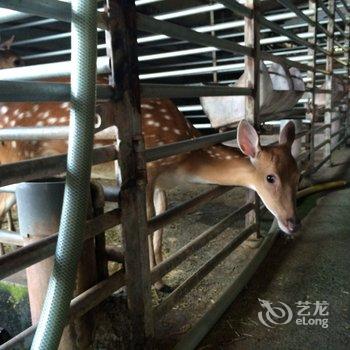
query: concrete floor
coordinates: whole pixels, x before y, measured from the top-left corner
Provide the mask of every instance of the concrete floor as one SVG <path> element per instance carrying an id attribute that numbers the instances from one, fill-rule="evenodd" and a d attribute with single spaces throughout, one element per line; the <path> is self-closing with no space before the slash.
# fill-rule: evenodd
<path id="1" fill-rule="evenodd" d="M 303 228 L 299 236 L 292 240 L 278 239 L 264 262 L 250 282 L 246 290 L 242 292 L 213 329 L 201 343 L 198 349 L 313 349 L 350 349 L 350 261 L 349 257 L 350 247 L 350 188 L 323 195 L 315 195 L 304 202 L 302 206 L 312 208 L 303 221 Z M 335 166 L 331 168 L 323 167 L 316 179 L 333 176 L 350 179 L 350 149 L 344 149 L 335 153 L 334 161 Z M 281 301 L 290 307 L 292 314 L 292 320 L 285 324 L 287 316 L 279 318 L 273 316 L 269 319 L 279 324 L 274 324 L 266 319 L 267 311 L 259 304 L 259 299 L 271 302 L 277 317 L 283 315 L 276 307 L 282 307 Z M 319 313 L 314 304 L 325 300 L 329 305 Z M 303 311 L 298 307 L 297 302 L 310 302 L 309 307 Z M 309 325 L 313 322 L 328 322 L 328 327 L 324 328 L 320 325 Z M 259 311 L 265 321 L 271 328 L 262 324 L 258 318 Z M 310 323 L 307 325 L 299 325 L 295 322 Z M 298 311 L 305 315 L 304 322 L 302 315 L 298 315 Z M 313 321 L 317 318 L 328 321 Z M 329 315 L 322 316 L 328 311 Z M 312 315 L 316 310 L 316 316 Z"/>

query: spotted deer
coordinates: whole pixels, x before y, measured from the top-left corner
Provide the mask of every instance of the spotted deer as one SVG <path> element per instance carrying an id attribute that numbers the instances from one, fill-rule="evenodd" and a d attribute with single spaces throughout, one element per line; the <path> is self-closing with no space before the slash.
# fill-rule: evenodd
<path id="1" fill-rule="evenodd" d="M 242 186 L 255 190 L 271 213 L 277 218 L 280 228 L 288 234 L 294 233 L 299 227 L 295 206 L 299 174 L 296 163 L 291 154 L 291 147 L 295 137 L 294 123 L 288 123 L 280 133 L 278 146 L 261 146 L 257 132 L 248 122 L 243 120 L 238 126 L 237 137 L 239 149 L 218 144 L 206 148 L 164 158 L 147 164 L 147 213 L 149 218 L 166 210 L 166 190 L 186 183 L 193 184 L 213 184 L 231 186 Z M 141 105 L 141 114 L 144 140 L 146 149 L 198 137 L 198 131 L 188 123 L 183 115 L 171 100 L 154 98 L 156 99 L 143 99 Z M 0 103 L 0 127 L 68 125 L 69 121 L 69 103 Z M 64 140 L 57 141 L 8 141 L 0 143 L 0 163 L 4 164 L 34 157 L 53 155 L 66 152 L 67 144 Z M 162 261 L 162 232 L 161 228 L 150 236 L 150 263 L 152 268 Z M 166 288 L 161 280 L 156 283 L 156 289 Z M 3 203 L 7 194 L 1 194 Z"/>

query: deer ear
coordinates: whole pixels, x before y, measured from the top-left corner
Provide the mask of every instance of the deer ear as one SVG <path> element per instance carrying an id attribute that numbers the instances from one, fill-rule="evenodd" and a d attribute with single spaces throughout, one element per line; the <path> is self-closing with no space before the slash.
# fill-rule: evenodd
<path id="1" fill-rule="evenodd" d="M 239 124 L 237 130 L 237 142 L 239 147 L 244 154 L 254 159 L 261 150 L 259 142 L 259 137 L 256 131 L 252 125 L 245 120 L 241 120 Z"/>
<path id="2" fill-rule="evenodd" d="M 0 44 L 0 48 L 3 50 L 9 50 L 11 47 L 14 41 L 15 37 L 14 35 L 9 39 Z"/>
<path id="3" fill-rule="evenodd" d="M 289 121 L 283 128 L 280 133 L 279 138 L 279 143 L 281 144 L 285 144 L 289 147 L 291 148 L 293 143 L 295 139 L 295 126 L 293 121 Z"/>

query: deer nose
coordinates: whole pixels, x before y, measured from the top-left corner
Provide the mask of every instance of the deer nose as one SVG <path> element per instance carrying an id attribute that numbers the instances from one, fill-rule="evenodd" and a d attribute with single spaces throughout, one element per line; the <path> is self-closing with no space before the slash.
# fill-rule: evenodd
<path id="1" fill-rule="evenodd" d="M 300 229 L 301 225 L 300 219 L 296 217 L 291 218 L 287 219 L 287 224 L 288 228 L 292 234 L 296 232 Z"/>

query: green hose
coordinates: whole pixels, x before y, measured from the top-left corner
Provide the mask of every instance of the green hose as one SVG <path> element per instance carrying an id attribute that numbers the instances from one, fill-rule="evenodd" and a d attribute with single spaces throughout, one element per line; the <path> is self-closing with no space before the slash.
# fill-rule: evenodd
<path id="1" fill-rule="evenodd" d="M 68 316 L 69 306 L 73 293 L 76 278 L 78 261 L 81 254 L 87 212 L 92 152 L 95 106 L 96 57 L 97 33 L 96 26 L 97 4 L 96 0 L 72 0 L 72 34 L 71 38 L 72 48 L 71 101 L 71 111 L 66 183 L 58 241 L 56 249 L 54 267 L 49 283 L 48 290 L 38 326 L 31 348 L 45 350 L 57 349 Z"/>

